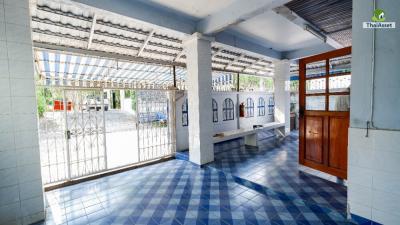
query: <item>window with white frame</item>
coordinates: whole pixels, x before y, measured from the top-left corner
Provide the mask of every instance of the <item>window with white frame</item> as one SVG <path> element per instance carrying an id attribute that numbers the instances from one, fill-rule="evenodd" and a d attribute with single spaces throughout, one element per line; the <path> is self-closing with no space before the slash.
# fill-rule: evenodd
<path id="1" fill-rule="evenodd" d="M 234 119 L 234 103 L 231 98 L 226 98 L 223 103 L 223 121 L 235 120 Z"/>

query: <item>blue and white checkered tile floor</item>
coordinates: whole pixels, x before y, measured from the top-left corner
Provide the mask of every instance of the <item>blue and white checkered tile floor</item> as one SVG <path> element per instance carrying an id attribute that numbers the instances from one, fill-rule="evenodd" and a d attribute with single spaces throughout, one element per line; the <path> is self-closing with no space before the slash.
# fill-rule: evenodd
<path id="1" fill-rule="evenodd" d="M 302 172 L 302 168 L 298 163 L 298 133 L 294 132 L 283 140 L 279 141 L 275 138 L 268 138 L 271 133 L 262 133 L 259 138 L 259 148 L 244 147 L 242 139 L 223 143 L 215 146 L 215 161 L 207 166 L 209 166 L 246 180 L 263 186 L 291 198 L 303 200 L 311 204 L 326 206 L 334 209 L 344 215 L 346 214 L 347 194 L 347 190 L 346 186 L 339 184 Z"/>
<path id="2" fill-rule="evenodd" d="M 306 204 L 302 201 L 290 199 L 272 192 L 261 189 L 256 191 L 236 183 L 231 175 L 209 167 L 201 168 L 189 162 L 181 160 L 173 160 L 137 169 L 48 192 L 46 195 L 48 204 L 46 221 L 38 224 L 97 224 L 101 225 L 112 224 L 193 224 L 199 225 L 208 224 L 222 224 L 226 225 L 237 224 L 255 225 L 262 224 L 282 225 L 291 224 L 311 225 L 316 224 L 348 224 L 343 215 L 333 210 L 315 205 Z"/>

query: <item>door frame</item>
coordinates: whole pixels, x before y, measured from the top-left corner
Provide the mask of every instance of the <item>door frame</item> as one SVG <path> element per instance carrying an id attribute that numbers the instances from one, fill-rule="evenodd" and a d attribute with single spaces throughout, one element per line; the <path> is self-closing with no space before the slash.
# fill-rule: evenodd
<path id="1" fill-rule="evenodd" d="M 306 91 L 306 65 L 310 63 L 321 61 L 325 60 L 326 77 L 325 93 L 320 94 L 325 96 L 325 111 L 313 111 L 307 112 L 308 116 L 318 116 L 333 115 L 338 117 L 343 116 L 349 116 L 351 112 L 328 112 L 329 102 L 329 61 L 330 59 L 348 55 L 351 55 L 351 47 L 347 47 L 345 48 L 339 49 L 332 51 L 308 57 L 299 60 L 299 164 L 313 168 L 333 175 L 347 180 L 347 170 L 346 168 L 346 172 L 330 167 L 313 162 L 305 159 L 305 155 L 306 151 L 305 147 L 306 143 L 305 138 L 305 116 L 306 111 L 305 107 Z M 329 127 L 322 126 L 323 132 L 328 134 L 323 136 L 323 144 L 327 149 L 329 146 Z M 329 151 L 325 150 L 322 153 L 323 161 L 328 158 Z M 342 94 L 340 93 L 334 93 L 337 94 Z M 344 92 L 346 94 L 350 93 Z"/>

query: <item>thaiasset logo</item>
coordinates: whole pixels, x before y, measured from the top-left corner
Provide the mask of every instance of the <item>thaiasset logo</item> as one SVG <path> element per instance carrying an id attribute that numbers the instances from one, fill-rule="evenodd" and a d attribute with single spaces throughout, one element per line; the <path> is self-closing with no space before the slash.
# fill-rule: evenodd
<path id="1" fill-rule="evenodd" d="M 363 22 L 363 28 L 368 29 L 394 29 L 395 27 L 395 22 L 384 22 L 386 21 L 385 12 L 381 9 L 376 9 L 371 19 L 371 22 Z"/>

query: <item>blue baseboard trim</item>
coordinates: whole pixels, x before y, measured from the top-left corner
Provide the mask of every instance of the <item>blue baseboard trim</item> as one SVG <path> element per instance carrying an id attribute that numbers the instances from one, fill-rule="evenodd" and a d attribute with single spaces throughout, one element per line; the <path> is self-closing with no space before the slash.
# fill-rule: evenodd
<path id="1" fill-rule="evenodd" d="M 351 214 L 351 220 L 355 223 L 359 225 L 383 225 L 383 224 L 376 222 L 360 216 L 353 214 Z"/>

